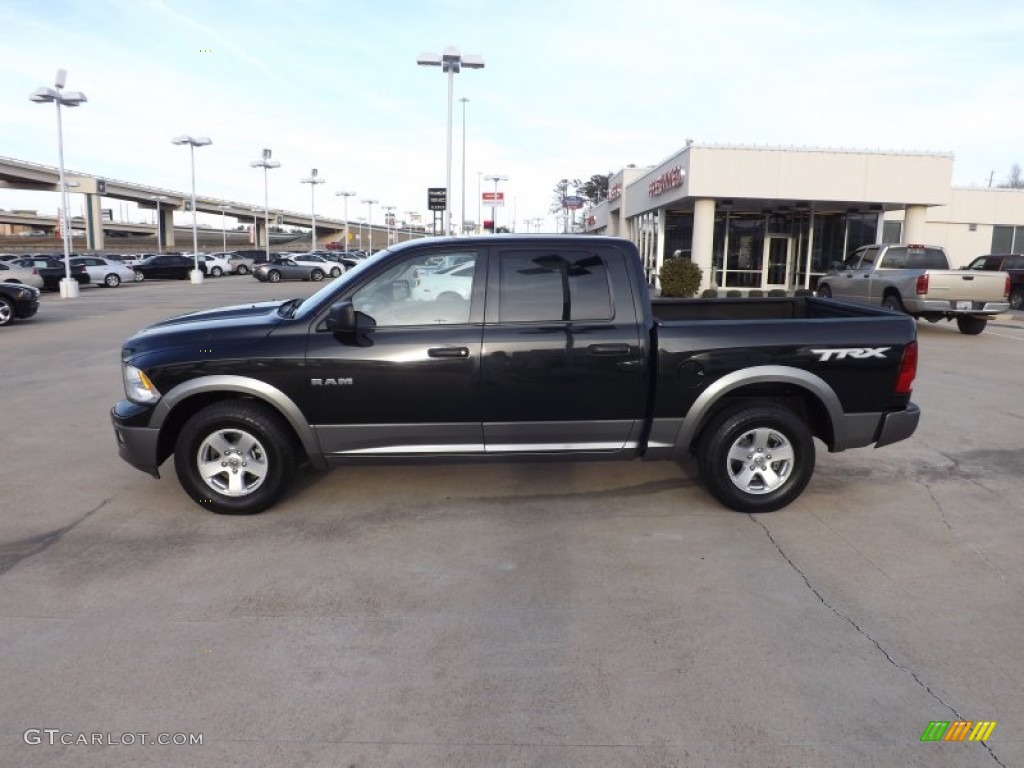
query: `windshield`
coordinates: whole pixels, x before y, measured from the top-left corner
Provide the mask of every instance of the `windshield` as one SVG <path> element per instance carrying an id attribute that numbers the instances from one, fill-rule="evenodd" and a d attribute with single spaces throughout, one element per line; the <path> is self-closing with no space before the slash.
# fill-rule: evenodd
<path id="1" fill-rule="evenodd" d="M 362 272 L 372 268 L 379 260 L 389 255 L 389 251 L 383 250 L 360 262 L 327 284 L 318 291 L 303 301 L 301 305 L 295 313 L 295 319 L 304 320 L 311 316 L 321 309 L 323 304 L 331 299 L 331 297 L 343 292 L 345 287 L 352 281 L 358 278 Z"/>

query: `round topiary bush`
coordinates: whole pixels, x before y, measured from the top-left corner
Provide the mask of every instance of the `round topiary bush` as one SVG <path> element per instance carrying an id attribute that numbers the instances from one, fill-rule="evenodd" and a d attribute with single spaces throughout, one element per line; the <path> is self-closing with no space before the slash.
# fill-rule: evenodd
<path id="1" fill-rule="evenodd" d="M 702 279 L 702 270 L 690 260 L 686 258 L 677 257 L 666 260 L 663 264 L 659 277 L 661 284 L 661 296 L 668 298 L 689 298 L 697 295 Z"/>

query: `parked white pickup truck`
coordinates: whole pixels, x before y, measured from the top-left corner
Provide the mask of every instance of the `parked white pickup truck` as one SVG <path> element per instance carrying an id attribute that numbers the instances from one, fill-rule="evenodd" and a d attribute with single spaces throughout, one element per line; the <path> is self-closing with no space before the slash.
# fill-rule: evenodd
<path id="1" fill-rule="evenodd" d="M 945 250 L 938 246 L 877 244 L 862 247 L 853 252 L 839 268 L 829 272 L 818 282 L 818 296 L 878 305 L 933 322 L 943 319 L 956 320 L 959 330 L 965 334 L 974 335 L 983 332 L 989 318 L 1009 309 L 1010 276 L 1006 273 L 951 270 Z"/>

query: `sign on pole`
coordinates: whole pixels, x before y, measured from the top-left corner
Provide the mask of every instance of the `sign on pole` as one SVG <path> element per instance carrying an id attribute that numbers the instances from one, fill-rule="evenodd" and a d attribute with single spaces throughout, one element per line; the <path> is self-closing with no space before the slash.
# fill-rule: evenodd
<path id="1" fill-rule="evenodd" d="M 447 204 L 447 188 L 428 188 L 428 209 L 432 211 L 442 211 L 446 210 Z"/>
<path id="2" fill-rule="evenodd" d="M 584 197 L 580 196 L 566 196 L 562 198 L 562 207 L 568 209 L 579 209 L 584 207 L 586 201 Z"/>
<path id="3" fill-rule="evenodd" d="M 504 196 L 505 194 L 502 190 L 497 192 L 482 192 L 482 204 L 486 206 L 504 206 Z"/>

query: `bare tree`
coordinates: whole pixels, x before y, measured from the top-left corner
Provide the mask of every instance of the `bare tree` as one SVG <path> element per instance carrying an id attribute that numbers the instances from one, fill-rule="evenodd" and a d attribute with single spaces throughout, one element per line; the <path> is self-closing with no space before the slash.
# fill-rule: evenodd
<path id="1" fill-rule="evenodd" d="M 1005 183 L 997 185 L 1004 188 L 1020 189 L 1024 189 L 1024 178 L 1022 178 L 1022 170 L 1020 164 L 1014 163 L 1011 167 L 1009 174 Z"/>

